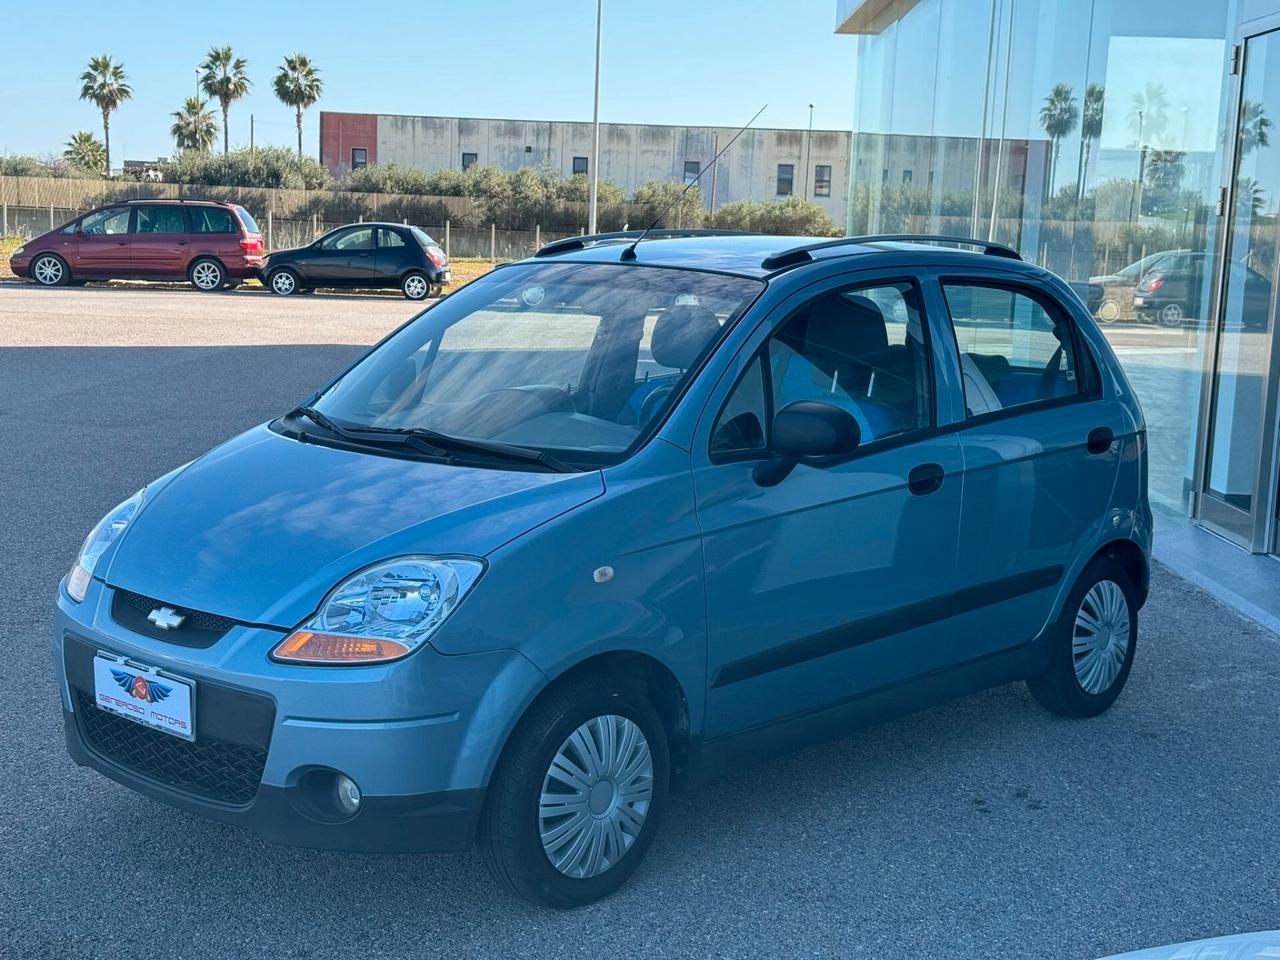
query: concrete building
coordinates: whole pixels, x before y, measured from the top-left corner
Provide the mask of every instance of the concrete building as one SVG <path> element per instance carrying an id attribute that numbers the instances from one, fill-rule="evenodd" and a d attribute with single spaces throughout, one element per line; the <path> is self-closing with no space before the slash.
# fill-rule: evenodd
<path id="1" fill-rule="evenodd" d="M 589 174 L 592 149 L 592 124 L 576 122 L 363 114 L 320 112 L 321 161 L 336 177 L 368 164 L 394 162 L 427 170 L 464 169 L 476 162 L 509 171 L 545 164 L 564 175 Z M 733 201 L 805 196 L 822 207 L 835 223 L 845 223 L 851 134 L 845 131 L 792 129 L 751 129 L 743 133 L 699 183 L 709 206 L 718 207 Z M 684 181 L 698 174 L 737 132 L 739 128 L 601 123 L 601 179 L 618 183 L 629 197 L 640 184 L 655 180 Z"/>

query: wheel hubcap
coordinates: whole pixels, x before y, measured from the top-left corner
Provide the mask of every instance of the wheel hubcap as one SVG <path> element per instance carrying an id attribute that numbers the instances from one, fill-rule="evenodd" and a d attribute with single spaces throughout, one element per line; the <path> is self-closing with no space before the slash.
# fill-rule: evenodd
<path id="1" fill-rule="evenodd" d="M 1122 589 L 1114 581 L 1104 580 L 1093 585 L 1085 596 L 1076 615 L 1073 637 L 1073 661 L 1078 682 L 1085 692 L 1094 695 L 1104 692 L 1115 682 L 1126 659 L 1130 643 L 1130 621 L 1127 600 Z"/>
<path id="2" fill-rule="evenodd" d="M 565 875 L 581 880 L 600 875 L 618 862 L 640 834 L 652 800 L 653 782 L 653 763 L 648 741 L 635 723 L 624 717 L 609 715 L 591 719 L 577 728 L 560 746 L 545 777 L 539 805 L 539 829 L 543 848 L 550 862 Z"/>
<path id="3" fill-rule="evenodd" d="M 197 265 L 193 273 L 193 277 L 197 285 L 204 289 L 210 289 L 219 284 L 220 280 L 220 272 L 216 266 L 206 263 Z"/>
<path id="4" fill-rule="evenodd" d="M 421 277 L 410 277 L 405 284 L 405 291 L 412 298 L 417 299 L 425 296 L 427 289 L 427 284 Z"/>
<path id="5" fill-rule="evenodd" d="M 45 284 L 52 284 L 57 282 L 62 274 L 61 264 L 53 258 L 44 258 L 36 262 L 34 270 L 37 280 Z"/>

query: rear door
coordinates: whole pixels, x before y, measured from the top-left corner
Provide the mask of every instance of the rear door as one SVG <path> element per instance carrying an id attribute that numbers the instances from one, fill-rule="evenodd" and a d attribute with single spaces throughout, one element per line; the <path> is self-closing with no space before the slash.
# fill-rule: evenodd
<path id="1" fill-rule="evenodd" d="M 188 261 L 200 256 L 213 256 L 229 267 L 243 263 L 244 251 L 240 244 L 243 234 L 242 224 L 229 208 L 213 205 L 188 205 L 187 210 L 191 231 L 191 244 L 184 249 L 189 250 Z"/>
<path id="2" fill-rule="evenodd" d="M 964 638 L 969 656 L 980 656 L 1031 641 L 1045 623 L 1063 576 L 1084 547 L 1108 521 L 1108 507 L 1118 467 L 1120 447 L 1130 428 L 1120 402 L 1102 396 L 1098 364 L 1076 327 L 1076 321 L 1051 292 L 1026 278 L 989 273 L 979 276 L 944 274 L 939 278 L 941 299 L 952 320 L 964 394 L 964 421 L 957 425 L 964 462 L 964 504 L 959 539 L 956 635 Z"/>
<path id="3" fill-rule="evenodd" d="M 726 380 L 732 384 L 709 403 L 692 450 L 698 515 L 703 532 L 708 614 L 708 738 L 722 736 L 838 703 L 950 663 L 955 643 L 945 625 L 954 585 L 963 475 L 958 439 L 937 429 L 937 372 L 918 282 L 898 274 L 871 281 L 830 280 L 793 296 L 746 346 Z M 801 463 L 776 486 L 760 486 L 753 469 L 768 456 L 768 426 L 775 411 L 795 400 L 822 400 L 848 410 L 861 425 L 863 441 L 854 455 L 837 462 Z"/>
<path id="4" fill-rule="evenodd" d="M 180 277 L 184 275 L 187 262 L 190 239 L 186 215 L 182 204 L 146 204 L 135 206 L 136 216 L 131 248 L 134 274 L 146 278 Z"/>
<path id="5" fill-rule="evenodd" d="M 396 229 L 387 227 L 379 227 L 377 231 L 378 237 L 375 278 L 379 283 L 387 285 L 396 285 L 404 271 L 417 265 L 422 256 L 416 240 Z M 417 257 L 413 256 L 417 250 Z"/>
<path id="6" fill-rule="evenodd" d="M 123 277 L 131 275 L 132 267 L 130 240 L 131 210 L 129 206 L 124 205 L 104 209 L 88 215 L 81 220 L 74 245 L 74 258 L 70 268 L 73 275 L 101 277 Z"/>

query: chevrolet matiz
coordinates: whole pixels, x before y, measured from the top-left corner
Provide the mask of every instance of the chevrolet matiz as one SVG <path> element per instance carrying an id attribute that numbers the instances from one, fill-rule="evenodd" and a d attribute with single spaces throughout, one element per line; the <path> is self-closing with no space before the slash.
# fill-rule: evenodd
<path id="1" fill-rule="evenodd" d="M 452 851 L 478 844 L 494 873 L 510 890 L 554 908 L 582 905 L 615 891 L 637 869 L 673 791 L 776 752 L 995 685 L 1025 680 L 1037 701 L 1061 716 L 1093 717 L 1115 701 L 1133 665 L 1151 541 L 1145 426 L 1136 398 L 1108 344 L 1068 284 L 998 244 L 949 238 L 875 237 L 833 240 L 660 231 L 569 238 L 479 279 L 419 314 L 297 407 L 150 483 L 102 518 L 58 589 L 55 658 L 71 757 L 140 793 L 288 844 L 354 851 Z"/>

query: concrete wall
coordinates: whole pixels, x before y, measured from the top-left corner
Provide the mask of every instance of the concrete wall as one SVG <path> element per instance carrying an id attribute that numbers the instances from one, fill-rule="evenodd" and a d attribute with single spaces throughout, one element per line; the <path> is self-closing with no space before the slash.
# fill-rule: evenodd
<path id="1" fill-rule="evenodd" d="M 352 130 L 375 128 L 368 145 L 370 158 L 431 170 L 462 167 L 462 153 L 476 153 L 478 162 L 510 171 L 545 163 L 566 176 L 572 173 L 573 158 L 592 156 L 592 127 L 590 123 L 387 115 L 332 114 L 321 112 L 321 162 L 338 176 L 345 172 L 352 146 L 365 146 L 353 139 Z M 824 209 L 836 224 L 845 222 L 851 133 L 815 129 L 810 139 L 805 130 L 762 129 L 745 131 L 720 160 L 712 199 L 712 172 L 705 173 L 699 184 L 711 207 L 738 200 L 777 198 L 777 165 L 793 164 L 793 195 L 806 196 Z M 654 180 L 683 182 L 685 161 L 698 162 L 700 170 L 709 164 L 716 151 L 735 135 L 737 128 L 623 124 L 601 124 L 601 178 L 619 184 L 629 197 L 640 184 Z M 814 168 L 819 165 L 831 166 L 831 195 L 826 197 L 814 196 Z M 369 117 L 375 123 L 356 123 L 356 117 Z"/>

